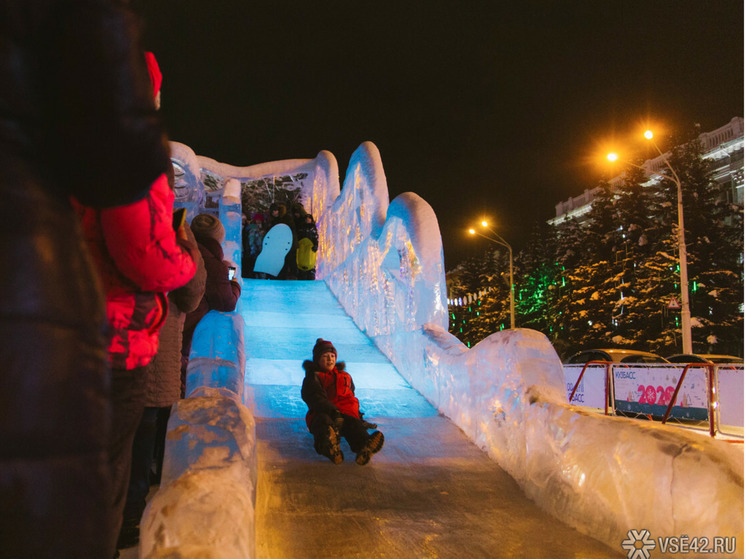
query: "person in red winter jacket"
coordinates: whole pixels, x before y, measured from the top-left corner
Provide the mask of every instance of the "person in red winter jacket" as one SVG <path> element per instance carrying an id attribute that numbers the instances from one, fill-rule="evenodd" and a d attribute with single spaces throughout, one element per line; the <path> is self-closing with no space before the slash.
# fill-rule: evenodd
<path id="1" fill-rule="evenodd" d="M 131 471 L 122 523 L 117 544 L 118 550 L 134 546 L 139 542 L 141 518 L 146 505 L 146 500 L 151 484 L 156 482 L 151 472 L 151 467 L 154 463 L 159 477 L 162 465 L 168 419 L 172 405 L 181 397 L 181 355 L 182 333 L 185 316 L 197 307 L 204 293 L 206 277 L 205 266 L 198 250 L 191 254 L 197 264 L 197 271 L 192 279 L 183 286 L 168 293 L 168 314 L 159 335 L 158 351 L 145 370 L 145 408 L 134 437 L 131 464 Z M 196 241 L 188 226 L 184 223 L 184 230 L 195 247 Z"/>
<path id="2" fill-rule="evenodd" d="M 301 391 L 302 398 L 309 408 L 306 418 L 307 427 L 314 437 L 314 447 L 317 453 L 326 457 L 336 464 L 341 463 L 344 459 L 340 444 L 340 436 L 344 436 L 355 455 L 357 464 L 364 465 L 370 461 L 372 455 L 380 451 L 384 443 L 384 435 L 378 430 L 368 433 L 369 428 L 375 429 L 377 426 L 363 420 L 359 402 L 355 394 L 355 387 L 351 376 L 345 369 L 345 362 L 337 362 L 337 351 L 331 342 L 318 338 L 313 349 L 313 360 L 302 362 L 305 373 Z"/>
<path id="3" fill-rule="evenodd" d="M 113 480 L 114 539 L 119 532 L 129 476 L 133 438 L 145 405 L 144 381 L 145 369 L 157 351 L 159 331 L 165 320 L 168 307 L 166 292 L 181 287 L 191 279 L 197 269 L 191 254 L 198 248 L 188 241 L 185 233 L 172 230 L 174 196 L 163 174 L 152 186 L 146 198 L 133 204 L 100 210 L 75 204 L 81 219 L 82 229 L 104 288 L 110 339 L 108 353 L 111 370 L 111 392 L 113 404 L 112 432 L 109 449 Z"/>
<path id="4" fill-rule="evenodd" d="M 192 255 L 198 248 L 189 241 L 183 227 L 173 231 L 173 210 L 174 194 L 169 185 L 166 173 L 168 169 L 163 172 L 152 184 L 145 198 L 130 204 L 104 209 L 94 209 L 72 200 L 81 222 L 82 231 L 105 291 L 105 305 L 110 337 L 108 355 L 111 372 L 112 428 L 109 443 L 109 456 L 112 478 L 112 523 L 110 535 L 113 556 L 121 525 L 130 474 L 133 439 L 145 406 L 145 368 L 157 352 L 159 331 L 165 320 L 168 308 L 166 292 L 184 286 L 195 275 L 196 265 Z M 155 61 L 146 57 L 149 67 Z"/>

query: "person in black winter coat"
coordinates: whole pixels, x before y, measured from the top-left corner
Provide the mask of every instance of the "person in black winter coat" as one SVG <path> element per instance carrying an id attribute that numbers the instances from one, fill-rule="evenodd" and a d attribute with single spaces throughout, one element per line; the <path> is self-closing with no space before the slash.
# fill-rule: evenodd
<path id="1" fill-rule="evenodd" d="M 262 250 L 262 242 L 265 234 L 264 225 L 264 215 L 258 211 L 252 214 L 250 221 L 248 219 L 242 230 L 242 277 L 249 278 L 266 279 L 265 275 L 261 273 L 252 271 L 258 256 Z"/>
<path id="2" fill-rule="evenodd" d="M 111 480 L 107 451 L 111 412 L 103 295 L 69 197 L 95 208 L 114 207 L 140 201 L 170 164 L 163 131 L 155 107 L 134 19 L 125 2 L 66 0 L 0 2 L 0 196 L 0 339 L 0 449 L 0 557 L 102 559 L 113 557 L 116 537 L 110 512 Z"/>
<path id="3" fill-rule="evenodd" d="M 290 251 L 287 256 L 286 261 L 288 268 L 288 279 L 300 279 L 299 269 L 297 263 L 297 256 L 298 244 L 301 238 L 299 230 L 305 223 L 307 213 L 301 202 L 291 202 L 289 211 L 293 226 L 293 244 Z"/>

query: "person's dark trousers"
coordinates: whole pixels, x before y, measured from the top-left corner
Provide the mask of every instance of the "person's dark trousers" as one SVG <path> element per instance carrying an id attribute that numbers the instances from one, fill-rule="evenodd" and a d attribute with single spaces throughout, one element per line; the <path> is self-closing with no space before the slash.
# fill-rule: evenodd
<path id="1" fill-rule="evenodd" d="M 171 411 L 171 407 L 160 407 L 158 412 L 155 443 L 153 457 L 153 467 L 150 484 L 160 484 L 162 474 L 163 464 L 165 453 L 165 442 L 170 415 Z"/>
<path id="2" fill-rule="evenodd" d="M 299 270 L 298 273 L 298 279 L 301 280 L 315 280 L 315 267 L 314 269 L 306 271 Z"/>
<path id="3" fill-rule="evenodd" d="M 369 434 L 362 421 L 352 416 L 341 414 L 342 420 L 341 426 L 335 424 L 334 420 L 326 414 L 319 413 L 314 416 L 309 427 L 309 431 L 314 435 L 315 448 L 318 453 L 321 444 L 328 433 L 328 426 L 332 425 L 339 428 L 340 435 L 346 439 L 351 449 L 354 453 L 358 453 L 369 438 Z"/>
<path id="4" fill-rule="evenodd" d="M 284 274 L 284 278 L 282 279 L 295 280 L 298 278 L 298 270 L 296 260 L 296 252 L 297 248 L 295 244 L 287 254 L 285 258 L 285 263 L 283 268 Z"/>
<path id="5" fill-rule="evenodd" d="M 138 525 L 146 504 L 146 498 L 149 491 L 151 466 L 153 459 L 157 430 L 158 407 L 145 407 L 134 437 L 132 449 L 131 472 L 126 501 L 123 514 L 123 527 L 133 527 Z"/>
<path id="6" fill-rule="evenodd" d="M 326 414 L 320 413 L 316 413 L 308 426 L 309 430 L 314 438 L 314 447 L 317 453 L 321 453 L 320 451 L 329 432 L 328 427 L 334 424 L 333 420 Z"/>
<path id="7" fill-rule="evenodd" d="M 110 535 L 111 558 L 115 553 L 117 540 L 121 526 L 128 489 L 131 466 L 133 440 L 144 409 L 144 381 L 145 367 L 141 367 L 128 370 L 112 369 L 112 378 L 111 391 L 113 411 L 112 422 L 112 430 L 109 448 L 109 459 L 112 476 L 112 493 L 111 497 L 112 523 Z"/>
<path id="8" fill-rule="evenodd" d="M 343 422 L 340 433 L 347 441 L 351 449 L 355 453 L 359 453 L 370 436 L 362 421 L 358 418 L 348 415 L 342 414 Z"/>

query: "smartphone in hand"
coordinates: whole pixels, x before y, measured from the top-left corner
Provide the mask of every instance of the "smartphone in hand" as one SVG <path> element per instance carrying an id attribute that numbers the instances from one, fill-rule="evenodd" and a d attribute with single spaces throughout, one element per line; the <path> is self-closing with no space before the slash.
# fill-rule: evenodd
<path id="1" fill-rule="evenodd" d="M 229 280 L 233 280 L 235 277 L 236 269 L 237 268 L 233 266 L 229 266 L 228 269 L 228 278 Z"/>
<path id="2" fill-rule="evenodd" d="M 179 208 L 173 212 L 173 223 L 172 223 L 174 231 L 178 231 L 179 228 L 184 224 L 186 217 L 186 208 Z"/>

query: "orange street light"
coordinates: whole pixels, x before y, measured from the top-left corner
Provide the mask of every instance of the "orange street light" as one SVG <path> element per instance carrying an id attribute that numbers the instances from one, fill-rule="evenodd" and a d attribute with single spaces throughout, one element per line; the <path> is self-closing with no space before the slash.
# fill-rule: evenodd
<path id="1" fill-rule="evenodd" d="M 509 268 L 510 290 L 509 296 L 510 306 L 510 313 L 511 329 L 515 329 L 515 315 L 514 292 L 513 267 L 513 255 L 512 248 L 509 243 L 502 238 L 499 234 L 489 227 L 489 223 L 484 219 L 481 223 L 482 227 L 489 230 L 495 238 L 488 236 L 481 233 L 472 228 L 468 230 L 471 235 L 477 235 L 487 239 L 508 249 L 509 253 Z"/>

